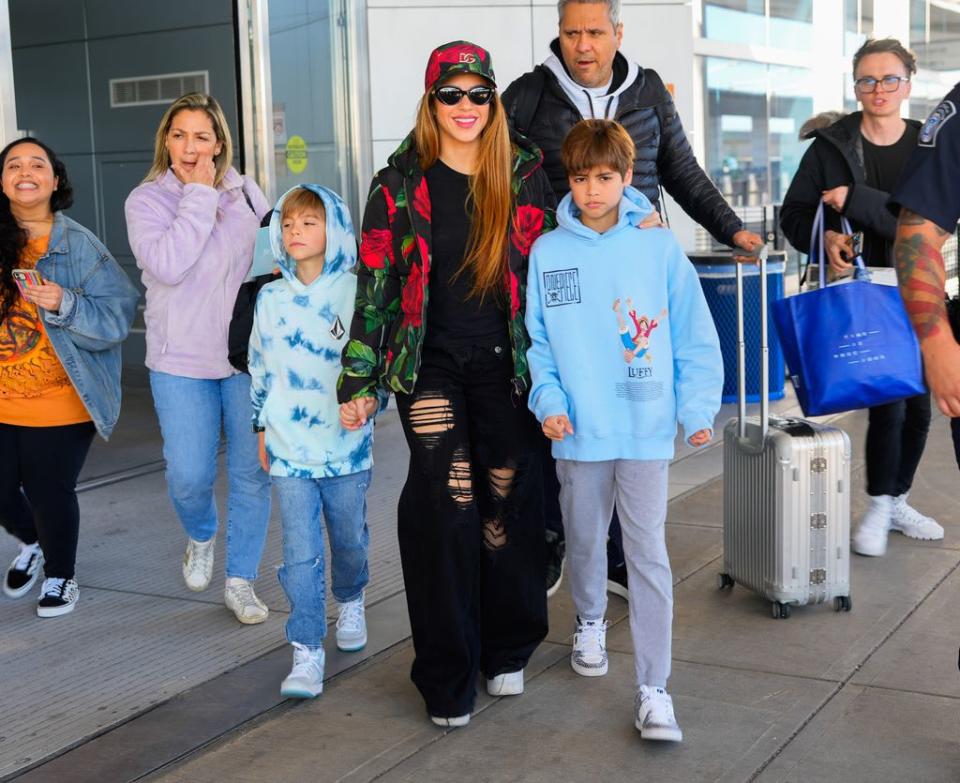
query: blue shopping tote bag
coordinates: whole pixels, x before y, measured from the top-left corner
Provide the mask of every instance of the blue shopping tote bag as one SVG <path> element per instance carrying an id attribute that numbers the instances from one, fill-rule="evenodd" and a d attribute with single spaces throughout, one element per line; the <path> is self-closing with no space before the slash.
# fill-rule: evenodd
<path id="1" fill-rule="evenodd" d="M 816 416 L 870 407 L 917 395 L 925 391 L 919 344 L 906 312 L 897 287 L 872 283 L 861 258 L 856 259 L 858 280 L 826 285 L 825 272 L 827 261 L 824 251 L 824 205 L 820 203 L 811 236 L 811 257 L 816 248 L 820 288 L 772 302 L 772 314 L 792 381 L 805 416 Z M 843 231 L 851 233 L 849 225 L 844 218 Z"/>

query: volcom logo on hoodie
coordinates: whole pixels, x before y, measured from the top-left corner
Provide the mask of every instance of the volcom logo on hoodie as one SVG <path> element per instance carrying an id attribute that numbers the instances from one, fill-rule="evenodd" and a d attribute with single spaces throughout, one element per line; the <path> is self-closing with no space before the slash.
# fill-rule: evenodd
<path id="1" fill-rule="evenodd" d="M 578 269 L 561 270 L 543 272 L 545 297 L 545 307 L 551 307 L 581 303 L 581 296 Z"/>

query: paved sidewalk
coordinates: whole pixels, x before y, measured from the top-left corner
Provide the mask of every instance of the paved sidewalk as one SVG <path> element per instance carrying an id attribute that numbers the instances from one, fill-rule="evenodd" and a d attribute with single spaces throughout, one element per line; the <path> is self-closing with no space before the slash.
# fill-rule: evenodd
<path id="1" fill-rule="evenodd" d="M 955 609 L 960 592 L 960 519 L 957 512 L 957 473 L 945 420 L 937 417 L 914 492 L 916 505 L 945 523 L 948 537 L 944 543 L 918 542 L 894 535 L 886 558 L 855 558 L 852 564 L 854 611 L 838 614 L 826 606 L 797 609 L 788 621 L 771 620 L 767 603 L 742 588 L 721 592 L 714 587 L 721 553 L 721 484 L 716 480 L 670 504 L 668 536 L 676 583 L 674 670 L 671 686 L 686 741 L 674 747 L 642 743 L 631 723 L 632 665 L 625 603 L 610 599 L 610 674 L 592 680 L 575 676 L 568 664 L 573 609 L 564 590 L 551 601 L 551 634 L 528 668 L 525 695 L 494 700 L 482 695 L 470 727 L 447 732 L 431 726 L 408 676 L 412 653 L 406 641 L 328 683 L 324 695 L 313 702 L 288 704 L 150 779 L 153 783 L 288 781 L 636 781 L 955 781 L 960 779 L 960 745 L 957 728 L 960 694 L 957 661 L 960 620 Z M 858 414 L 843 419 L 860 455 L 866 417 Z M 863 511 L 861 463 L 858 459 L 854 515 Z M 278 661 L 277 678 L 287 662 Z"/>
<path id="2" fill-rule="evenodd" d="M 0 674 L 4 710 L 0 710 L 0 778 L 28 770 L 22 781 L 114 781 L 142 779 L 188 781 L 384 780 L 629 780 L 648 773 L 666 780 L 749 780 L 761 770 L 761 780 L 960 780 L 960 752 L 954 732 L 959 686 L 956 667 L 956 612 L 960 534 L 955 501 L 956 474 L 945 420 L 937 419 L 915 492 L 918 506 L 948 525 L 945 546 L 895 539 L 887 559 L 854 561 L 854 612 L 841 616 L 824 607 L 796 611 L 789 621 L 769 620 L 768 605 L 743 589 L 718 594 L 714 586 L 721 551 L 721 449 L 680 449 L 671 470 L 669 543 L 676 584 L 674 694 L 687 741 L 674 749 L 643 747 L 631 726 L 630 644 L 623 601 L 611 598 L 611 673 L 593 682 L 574 676 L 567 663 L 573 611 L 563 589 L 551 602 L 551 635 L 530 666 L 525 696 L 496 702 L 483 696 L 469 728 L 446 734 L 430 725 L 408 676 L 411 655 L 394 528 L 396 498 L 406 473 L 406 451 L 395 412 L 385 415 L 377 431 L 377 466 L 369 503 L 371 532 L 370 643 L 363 655 L 328 654 L 328 691 L 312 704 L 281 703 L 276 690 L 290 663 L 282 629 L 287 607 L 273 572 L 279 561 L 279 526 L 275 513 L 258 589 L 271 608 L 271 619 L 263 626 L 241 627 L 223 607 L 217 583 L 205 594 L 188 593 L 178 577 L 183 538 L 166 497 L 158 436 L 147 393 L 133 391 L 125 399 L 125 418 L 111 444 L 96 444 L 81 481 L 80 607 L 73 615 L 50 622 L 35 618 L 32 600 L 0 600 Z M 865 417 L 854 413 L 841 419 L 860 454 Z M 0 535 L 0 562 L 13 555 L 11 542 Z M 790 399 L 772 406 L 784 414 L 796 411 Z M 112 484 L 137 465 L 145 473 Z"/>

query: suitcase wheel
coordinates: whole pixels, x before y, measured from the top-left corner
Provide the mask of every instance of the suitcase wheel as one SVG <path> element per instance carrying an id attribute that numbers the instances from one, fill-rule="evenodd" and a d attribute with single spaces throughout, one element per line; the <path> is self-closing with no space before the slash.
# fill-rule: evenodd
<path id="1" fill-rule="evenodd" d="M 771 614 L 774 619 L 786 619 L 790 617 L 791 613 L 791 608 L 790 604 L 777 602 L 771 602 Z"/>
<path id="2" fill-rule="evenodd" d="M 850 596 L 838 596 L 834 598 L 834 607 L 836 612 L 844 611 L 848 612 L 852 610 L 852 601 Z"/>
<path id="3" fill-rule="evenodd" d="M 735 586 L 735 581 L 729 574 L 721 573 L 718 576 L 717 585 L 719 590 L 731 589 Z"/>

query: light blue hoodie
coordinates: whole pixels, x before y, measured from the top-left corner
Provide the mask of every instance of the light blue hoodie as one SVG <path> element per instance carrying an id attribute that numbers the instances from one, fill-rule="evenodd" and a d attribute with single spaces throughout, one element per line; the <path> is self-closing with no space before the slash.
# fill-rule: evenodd
<path id="1" fill-rule="evenodd" d="M 269 229 L 272 248 L 283 277 L 267 285 L 259 292 L 249 347 L 249 366 L 255 425 L 266 427 L 265 435 L 271 475 L 307 478 L 325 478 L 363 471 L 372 467 L 373 421 L 356 431 L 347 431 L 340 425 L 336 386 L 341 367 L 340 354 L 347 339 L 354 310 L 357 277 L 352 272 L 356 259 L 356 243 L 347 206 L 335 192 L 318 185 L 304 184 L 322 199 L 326 214 L 326 248 L 323 272 L 308 286 L 296 278 L 296 262 L 286 252 L 282 243 L 281 206 L 291 190 L 282 196 L 273 211 Z"/>
<path id="2" fill-rule="evenodd" d="M 568 415 L 575 433 L 551 444 L 554 458 L 583 461 L 671 459 L 678 420 L 688 438 L 700 429 L 711 429 L 721 402 L 723 367 L 718 337 L 694 268 L 669 230 L 635 228 L 653 209 L 648 199 L 633 187 L 626 187 L 620 206 L 618 223 L 602 235 L 584 225 L 569 193 L 557 206 L 558 229 L 541 236 L 531 249 L 525 322 L 532 342 L 527 354 L 533 382 L 528 404 L 541 422 L 550 415 Z"/>

